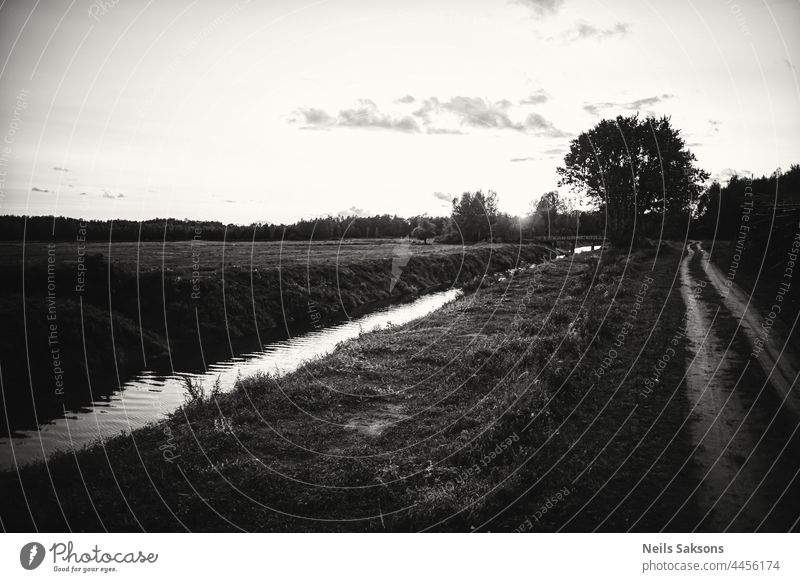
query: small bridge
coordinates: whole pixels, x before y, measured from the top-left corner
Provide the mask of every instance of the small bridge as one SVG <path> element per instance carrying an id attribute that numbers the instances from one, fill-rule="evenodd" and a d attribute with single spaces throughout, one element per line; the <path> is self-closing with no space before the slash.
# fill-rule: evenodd
<path id="1" fill-rule="evenodd" d="M 601 235 L 539 235 L 524 240 L 524 242 L 534 242 L 550 246 L 555 249 L 560 249 L 565 251 L 570 254 L 574 253 L 576 247 L 590 246 L 592 251 L 597 247 L 601 247 L 605 241 L 605 237 Z"/>

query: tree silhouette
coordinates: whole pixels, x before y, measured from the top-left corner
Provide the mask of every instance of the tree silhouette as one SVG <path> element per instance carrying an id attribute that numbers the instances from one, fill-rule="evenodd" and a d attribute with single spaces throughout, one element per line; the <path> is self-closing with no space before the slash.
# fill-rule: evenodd
<path id="1" fill-rule="evenodd" d="M 567 186 L 584 193 L 607 214 L 607 234 L 612 241 L 619 244 L 639 242 L 644 215 L 659 213 L 662 217 L 685 218 L 688 223 L 692 206 L 696 203 L 709 174 L 694 165 L 696 159 L 693 153 L 687 149 L 679 131 L 671 126 L 669 117 L 639 119 L 638 114 L 627 117 L 619 116 L 615 120 L 604 119 L 589 131 L 582 133 L 572 141 L 562 167 L 556 168 L 560 177 L 559 186 Z"/>
<path id="2" fill-rule="evenodd" d="M 562 222 L 558 220 L 560 214 L 564 214 L 566 209 L 564 204 L 560 199 L 557 191 L 551 191 L 542 195 L 535 203 L 531 203 L 532 210 L 530 217 L 532 227 L 534 234 L 553 235 L 557 224 Z"/>
<path id="3" fill-rule="evenodd" d="M 458 231 L 464 242 L 475 242 L 483 240 L 490 236 L 498 215 L 497 204 L 497 194 L 493 191 L 488 191 L 485 195 L 481 190 L 474 193 L 464 192 L 460 198 L 454 198 L 451 217 L 452 229 Z"/>
<path id="4" fill-rule="evenodd" d="M 436 234 L 436 226 L 429 220 L 425 218 L 418 219 L 417 226 L 411 231 L 411 237 L 422 241 L 427 244 L 427 238 L 433 238 Z"/>
<path id="5" fill-rule="evenodd" d="M 725 187 L 715 180 L 700 196 L 696 207 L 697 224 L 703 236 L 726 239 L 736 239 L 741 233 L 740 228 L 742 224 L 743 204 L 749 201 L 760 213 L 769 215 L 774 212 L 774 207 L 793 206 L 800 204 L 800 165 L 794 163 L 785 173 L 779 169 L 769 175 L 759 177 L 732 175 Z M 753 226 L 747 229 L 752 231 Z"/>

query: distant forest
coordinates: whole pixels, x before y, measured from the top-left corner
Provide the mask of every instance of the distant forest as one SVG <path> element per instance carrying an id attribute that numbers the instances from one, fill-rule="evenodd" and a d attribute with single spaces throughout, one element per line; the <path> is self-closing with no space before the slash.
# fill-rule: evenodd
<path id="1" fill-rule="evenodd" d="M 452 215 L 447 217 L 420 216 L 405 218 L 392 215 L 360 216 L 341 216 L 302 220 L 291 224 L 256 223 L 249 225 L 226 225 L 217 221 L 201 221 L 160 218 L 143 221 L 117 220 L 83 220 L 66 217 L 38 216 L 0 216 L 0 241 L 75 241 L 78 234 L 93 242 L 152 241 L 184 241 L 196 238 L 209 241 L 294 241 L 391 238 L 408 237 L 452 243 L 490 240 L 512 242 L 542 235 L 602 234 L 605 229 L 605 211 L 602 203 L 596 211 L 575 210 L 561 200 L 555 190 L 543 195 L 531 203 L 529 212 L 520 218 L 497 211 L 497 195 L 492 192 L 465 193 L 454 200 Z M 795 208 L 800 204 L 800 165 L 794 164 L 785 172 L 754 178 L 734 175 L 724 187 L 716 181 L 702 191 L 691 217 L 682 215 L 664 217 L 658 212 L 644 213 L 644 235 L 652 237 L 663 236 L 684 238 L 688 226 L 690 236 L 702 238 L 734 239 L 740 235 L 741 216 L 752 205 L 753 226 L 763 223 L 763 230 L 778 228 L 797 219 Z"/>
<path id="2" fill-rule="evenodd" d="M 708 238 L 733 239 L 741 234 L 742 217 L 746 212 L 752 216 L 748 222 L 758 227 L 763 225 L 765 230 L 780 228 L 787 221 L 798 221 L 796 207 L 800 206 L 800 165 L 794 164 L 784 173 L 777 171 L 771 175 L 755 178 L 733 175 L 725 187 L 715 181 L 702 194 L 698 204 L 696 225 L 698 233 Z"/>
<path id="3" fill-rule="evenodd" d="M 328 217 L 316 220 L 302 220 L 292 224 L 267 224 L 256 223 L 249 225 L 224 224 L 217 221 L 201 221 L 185 219 L 157 218 L 143 221 L 119 220 L 84 220 L 65 217 L 39 216 L 26 218 L 19 216 L 0 216 L 0 240 L 27 240 L 74 241 L 80 228 L 85 228 L 85 240 L 95 242 L 122 241 L 184 241 L 194 239 L 213 241 L 237 241 L 326 240 L 344 238 L 395 238 L 408 236 L 416 226 L 417 218 L 410 219 L 387 215 L 367 217 Z M 428 219 L 443 225 L 447 218 Z"/>
<path id="4" fill-rule="evenodd" d="M 513 242 L 536 234 L 573 234 L 580 225 L 581 234 L 602 233 L 602 221 L 599 212 L 566 211 L 557 201 L 552 207 L 542 202 L 527 216 L 520 218 L 492 211 L 487 214 L 483 205 L 474 203 L 475 195 L 467 193 L 454 205 L 456 216 L 436 217 L 421 216 L 406 218 L 391 215 L 327 217 L 288 224 L 256 223 L 244 226 L 211 221 L 159 218 L 140 222 L 127 220 L 82 220 L 68 217 L 36 216 L 0 216 L 0 241 L 75 241 L 79 233 L 87 241 L 96 242 L 155 241 L 184 241 L 194 239 L 209 241 L 294 241 L 354 239 L 399 238 L 408 237 L 452 243 L 486 240 Z M 491 225 L 491 235 L 488 229 L 480 230 L 479 224 Z"/>

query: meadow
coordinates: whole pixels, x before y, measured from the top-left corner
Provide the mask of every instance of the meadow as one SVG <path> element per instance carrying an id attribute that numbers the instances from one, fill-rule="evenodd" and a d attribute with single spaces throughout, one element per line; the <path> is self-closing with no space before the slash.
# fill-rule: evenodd
<path id="1" fill-rule="evenodd" d="M 425 245 L 397 239 L 332 243 L 224 243 L 189 240 L 164 243 L 12 243 L 0 245 L 0 313 L 7 328 L 0 341 L 7 357 L 3 371 L 10 431 L 36 427 L 37 422 L 105 396 L 127 375 L 141 370 L 170 371 L 260 350 L 264 343 L 320 325 L 358 315 L 378 306 L 414 297 L 436 289 L 473 284 L 485 275 L 541 260 L 553 251 L 534 244 Z M 59 374 L 54 373 L 53 349 L 57 349 Z"/>
<path id="2" fill-rule="evenodd" d="M 307 265 L 311 269 L 325 265 L 348 265 L 355 262 L 391 260 L 395 255 L 408 254 L 419 257 L 460 254 L 483 248 L 492 249 L 492 243 L 479 243 L 468 247 L 461 245 L 427 244 L 401 239 L 348 239 L 340 241 L 287 241 L 223 242 L 198 240 L 155 242 L 57 242 L 55 253 L 61 266 L 73 266 L 78 262 L 79 250 L 89 256 L 96 256 L 120 269 L 128 271 L 146 271 L 164 268 L 179 273 L 191 271 L 195 258 L 204 272 L 215 273 L 224 267 L 239 268 L 274 269 L 283 266 Z M 47 261 L 49 243 L 40 241 L 27 242 L 10 242 L 0 244 L 0 265 L 15 264 L 25 258 L 26 263 L 37 265 Z"/>
<path id="3" fill-rule="evenodd" d="M 644 249 L 628 257 L 611 252 L 585 254 L 483 279 L 474 291 L 417 322 L 365 335 L 281 378 L 263 375 L 242 379 L 231 394 L 197 390 L 197 397 L 164 421 L 72 455 L 55 456 L 48 464 L 52 485 L 40 464 L 0 478 L 10 497 L 2 518 L 8 529 L 83 530 L 212 531 L 407 531 L 412 530 L 573 531 L 681 528 L 680 512 L 697 513 L 692 504 L 684 505 L 697 481 L 690 467 L 681 466 L 690 451 L 682 425 L 688 409 L 682 381 L 684 350 L 678 345 L 673 365 L 663 371 L 661 390 L 644 391 L 645 382 L 683 317 L 684 307 L 672 284 L 680 251 Z M 9 502 L 20 494 L 20 483 L 37 504 Z"/>

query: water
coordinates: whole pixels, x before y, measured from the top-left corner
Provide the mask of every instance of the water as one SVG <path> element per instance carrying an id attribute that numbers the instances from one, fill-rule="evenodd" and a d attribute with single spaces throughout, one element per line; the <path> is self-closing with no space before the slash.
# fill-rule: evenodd
<path id="1" fill-rule="evenodd" d="M 589 252 L 593 250 L 599 250 L 600 247 L 601 246 L 597 244 L 593 246 L 586 246 L 576 247 L 574 250 L 574 254 L 579 254 L 585 252 Z"/>
<path id="2" fill-rule="evenodd" d="M 205 373 L 178 372 L 171 375 L 158 375 L 144 370 L 124 384 L 122 390 L 113 393 L 108 401 L 91 403 L 80 411 L 70 411 L 63 417 L 39 427 L 38 431 L 22 431 L 12 439 L 0 439 L 0 467 L 9 468 L 41 459 L 55 451 L 77 449 L 98 440 L 136 429 L 161 418 L 185 402 L 185 377 L 201 382 L 209 390 L 217 380 L 223 392 L 232 389 L 237 379 L 261 372 L 283 374 L 293 371 L 309 360 L 330 353 L 338 343 L 356 337 L 362 333 L 402 324 L 423 317 L 461 295 L 461 290 L 452 289 L 430 294 L 409 303 L 383 308 L 365 316 L 263 346 L 265 350 L 210 364 Z"/>

